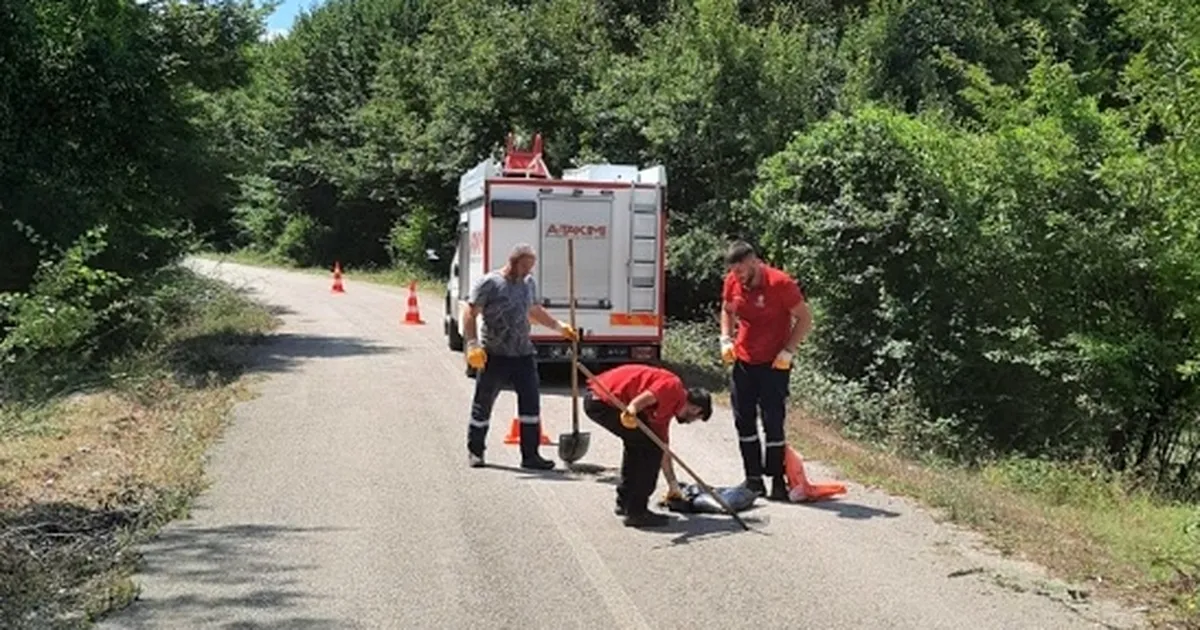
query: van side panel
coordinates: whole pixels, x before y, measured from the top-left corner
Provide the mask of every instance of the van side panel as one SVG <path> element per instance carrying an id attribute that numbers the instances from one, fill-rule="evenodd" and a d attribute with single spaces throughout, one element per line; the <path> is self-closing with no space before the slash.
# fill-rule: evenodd
<path id="1" fill-rule="evenodd" d="M 460 250 L 460 268 L 457 312 L 454 314 L 459 334 L 464 334 L 463 310 L 466 306 L 472 284 L 486 272 L 485 262 L 486 250 L 486 234 L 483 199 L 478 202 L 463 209 L 467 226 L 461 237 Z"/>

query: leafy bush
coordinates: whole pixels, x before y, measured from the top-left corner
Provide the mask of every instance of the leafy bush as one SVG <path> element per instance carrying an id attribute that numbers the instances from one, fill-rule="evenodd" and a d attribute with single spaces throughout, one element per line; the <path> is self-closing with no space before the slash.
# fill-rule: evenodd
<path id="1" fill-rule="evenodd" d="M 427 206 L 420 206 L 410 210 L 403 218 L 396 221 L 388 235 L 386 244 L 392 264 L 400 268 L 417 269 L 429 269 L 434 266 L 437 271 L 442 271 L 440 262 L 429 261 L 428 253 L 431 249 L 442 262 L 452 255 L 457 245 L 454 232 L 449 228 L 455 224 L 439 220 L 438 214 Z"/>
<path id="2" fill-rule="evenodd" d="M 324 263 L 322 246 L 324 239 L 331 231 L 327 226 L 319 224 L 317 220 L 307 214 L 293 214 L 288 216 L 281 233 L 278 238 L 272 251 L 274 255 L 293 262 L 299 265 L 315 265 Z"/>
<path id="3" fill-rule="evenodd" d="M 53 258 L 45 251 L 30 291 L 0 293 L 0 363 L 3 367 L 0 379 L 0 400 L 47 394 L 78 375 L 81 368 L 89 364 L 95 351 L 100 347 L 101 337 L 126 304 L 117 298 L 121 290 L 128 286 L 129 279 L 94 267 L 90 262 L 107 247 L 102 227 L 87 232 L 74 244 Z"/>
<path id="4" fill-rule="evenodd" d="M 712 321 L 719 307 L 724 276 L 723 257 L 725 242 L 717 233 L 702 226 L 676 235 L 673 231 L 668 235 L 666 259 L 667 269 L 667 310 L 671 317 L 682 322 Z"/>
<path id="5" fill-rule="evenodd" d="M 254 252 L 263 253 L 271 251 L 282 236 L 289 219 L 283 208 L 283 200 L 275 181 L 266 176 L 252 174 L 241 177 L 238 199 L 232 210 L 232 221 L 238 231 L 238 244 Z"/>
<path id="6" fill-rule="evenodd" d="M 991 457 L 997 453 L 1103 458 L 1119 466 L 1128 461 L 1161 477 L 1169 469 L 1177 477 L 1177 433 L 1195 422 L 1196 391 L 1176 370 L 1186 361 L 1195 323 L 1168 315 L 1179 298 L 1156 248 L 1163 212 L 1130 184 L 1148 167 L 1136 152 L 1136 144 L 1115 114 L 1099 112 L 1094 100 L 1079 93 L 1066 66 L 1045 60 L 1033 70 L 1025 96 L 992 86 L 981 71 L 971 71 L 975 88 L 966 94 L 982 113 L 987 129 L 966 131 L 933 114 L 914 116 L 872 106 L 818 125 L 764 163 L 751 205 L 764 229 L 765 249 L 802 278 L 824 311 L 814 350 L 818 367 L 873 394 L 910 398 L 926 417 L 919 426 L 884 418 L 875 433 L 905 437 L 913 449 L 936 449 L 963 458 Z"/>

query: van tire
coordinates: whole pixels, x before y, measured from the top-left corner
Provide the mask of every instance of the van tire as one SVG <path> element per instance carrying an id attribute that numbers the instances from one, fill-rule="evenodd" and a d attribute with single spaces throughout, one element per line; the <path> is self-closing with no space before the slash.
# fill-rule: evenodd
<path id="1" fill-rule="evenodd" d="M 453 320 L 450 320 L 450 328 L 448 338 L 448 345 L 451 350 L 457 352 L 463 351 L 465 342 L 464 339 L 458 331 L 457 321 Z"/>
<path id="2" fill-rule="evenodd" d="M 456 352 L 461 352 L 464 347 L 464 339 L 458 330 L 457 321 L 451 316 L 451 302 L 449 294 L 447 294 L 445 303 L 446 311 L 446 332 L 449 349 Z"/>

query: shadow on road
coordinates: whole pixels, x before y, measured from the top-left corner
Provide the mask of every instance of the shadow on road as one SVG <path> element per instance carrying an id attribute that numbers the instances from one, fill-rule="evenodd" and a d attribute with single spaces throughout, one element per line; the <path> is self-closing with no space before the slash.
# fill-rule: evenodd
<path id="1" fill-rule="evenodd" d="M 576 477 L 571 476 L 567 471 L 560 467 L 550 470 L 542 470 L 524 469 L 515 464 L 511 465 L 496 463 L 489 460 L 483 468 L 514 473 L 520 476 L 521 479 L 532 479 L 554 481 L 579 481 Z M 556 465 L 562 466 L 557 461 Z M 544 452 L 543 457 L 548 456 Z M 514 456 L 514 461 L 518 458 Z"/>
<path id="2" fill-rule="evenodd" d="M 593 482 L 606 483 L 615 485 L 618 481 L 618 472 L 614 469 L 605 469 L 594 472 L 575 469 L 566 469 L 561 461 L 556 461 L 556 468 L 552 470 L 538 470 L 524 469 L 516 465 L 499 464 L 491 462 L 486 463 L 485 468 L 509 472 L 520 475 L 520 479 L 576 482 Z M 543 454 L 544 458 L 549 456 L 548 452 Z"/>
<path id="3" fill-rule="evenodd" d="M 355 337 L 320 336 L 289 333 L 272 334 L 264 336 L 223 332 L 187 338 L 170 348 L 171 366 L 181 382 L 208 385 L 214 380 L 226 384 L 247 373 L 277 373 L 289 371 L 302 361 L 313 359 L 333 359 L 364 355 L 383 354 L 404 351 L 402 347 L 377 345 Z"/>
<path id="4" fill-rule="evenodd" d="M 839 518 L 858 520 L 867 520 L 873 518 L 895 518 L 902 515 L 898 512 L 837 500 L 807 503 L 796 503 L 791 505 L 801 506 L 838 513 Z"/>
<path id="5" fill-rule="evenodd" d="M 264 304 L 265 307 L 269 314 L 273 316 L 280 317 L 286 315 L 294 315 L 298 312 L 289 307 L 278 304 Z M 249 292 L 243 290 L 237 292 L 245 295 Z"/>
<path id="6" fill-rule="evenodd" d="M 271 622 L 235 622 L 221 626 L 222 630 L 270 630 L 274 629 L 285 630 L 328 630 L 335 629 L 343 630 L 349 627 L 358 627 L 350 625 L 351 622 L 340 620 L 336 623 L 330 620 L 307 618 L 292 618 Z"/>
<path id="7" fill-rule="evenodd" d="M 300 361 L 308 359 L 334 359 L 354 356 L 384 354 L 403 351 L 403 347 L 377 345 L 355 337 L 316 336 L 287 333 L 270 335 L 248 365 L 248 370 L 259 372 L 280 372 L 289 370 Z"/>
<path id="8" fill-rule="evenodd" d="M 289 610 L 308 604 L 321 596 L 298 587 L 299 579 L 289 574 L 317 568 L 310 565 L 282 563 L 262 551 L 271 549 L 287 538 L 328 531 L 333 528 L 303 528 L 267 525 L 233 525 L 209 528 L 184 526 L 160 533 L 146 548 L 146 556 L 151 559 L 141 569 L 142 574 L 156 581 L 159 576 L 168 576 L 172 583 L 160 591 L 170 594 L 159 597 L 153 592 L 149 599 L 138 599 L 125 609 L 111 615 L 102 623 L 102 627 L 141 629 L 166 627 L 164 619 L 191 619 L 211 628 L 348 628 L 346 621 L 289 614 Z"/>
<path id="9" fill-rule="evenodd" d="M 692 513 L 688 514 L 671 513 L 673 518 L 667 526 L 643 530 L 650 533 L 675 534 L 668 544 L 655 547 L 659 549 L 738 534 L 770 535 L 758 528 L 765 524 L 763 520 L 753 516 L 748 516 L 746 512 L 742 512 L 737 515 L 752 529 L 748 532 L 729 515 L 723 514 Z"/>

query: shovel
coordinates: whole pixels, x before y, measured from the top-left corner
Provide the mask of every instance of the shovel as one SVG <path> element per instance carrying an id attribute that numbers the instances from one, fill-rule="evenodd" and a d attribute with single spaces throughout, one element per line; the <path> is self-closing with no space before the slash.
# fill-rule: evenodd
<path id="1" fill-rule="evenodd" d="M 579 431 L 578 355 L 578 333 L 576 340 L 572 341 L 571 358 L 572 420 L 572 433 L 559 434 L 558 449 L 560 459 L 568 464 L 578 461 L 587 453 L 590 442 L 590 433 Z M 569 305 L 569 323 L 572 329 L 576 329 L 574 267 L 574 254 L 573 239 L 567 239 L 567 262 Z"/>

